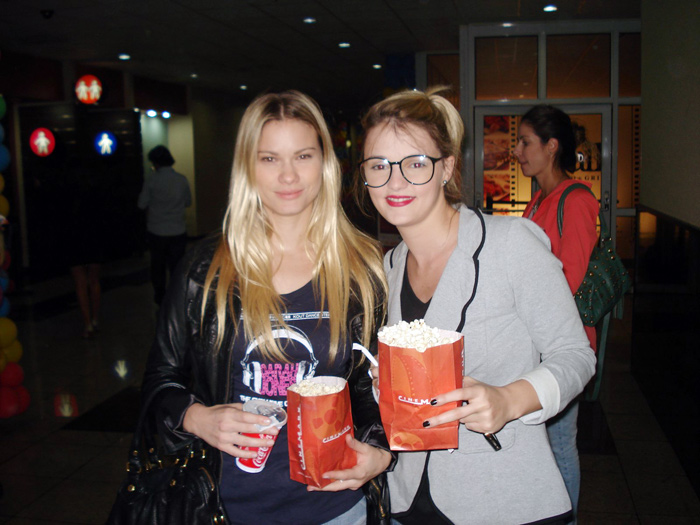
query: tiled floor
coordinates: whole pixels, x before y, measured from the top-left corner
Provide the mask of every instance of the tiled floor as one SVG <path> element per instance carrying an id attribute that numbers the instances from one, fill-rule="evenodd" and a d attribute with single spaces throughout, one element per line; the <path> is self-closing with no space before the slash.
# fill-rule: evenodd
<path id="1" fill-rule="evenodd" d="M 129 433 L 61 429 L 76 418 L 57 415 L 56 400 L 65 413 L 70 410 L 73 395 L 80 415 L 132 385 L 138 387 L 154 327 L 154 314 L 150 285 L 143 280 L 146 259 L 136 259 L 106 267 L 100 332 L 94 340 L 82 340 L 80 319 L 69 279 L 55 279 L 16 294 L 10 318 L 14 318 L 25 353 L 20 361 L 26 375 L 24 383 L 33 399 L 27 413 L 0 421 L 0 479 L 5 491 L 0 503 L 0 525 L 103 524 L 106 518 L 118 486 L 123 477 L 126 453 L 130 438 Z M 674 453 L 630 373 L 630 320 L 614 321 L 600 402 L 582 407 L 581 432 L 585 447 L 581 457 L 583 473 L 579 523 L 650 524 L 700 523 L 700 503 Z"/>

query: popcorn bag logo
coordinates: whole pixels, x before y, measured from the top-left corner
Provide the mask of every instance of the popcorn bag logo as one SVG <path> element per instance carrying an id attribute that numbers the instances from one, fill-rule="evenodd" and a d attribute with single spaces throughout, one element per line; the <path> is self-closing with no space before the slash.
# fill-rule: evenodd
<path id="1" fill-rule="evenodd" d="M 301 395 L 292 388 L 288 390 L 288 411 L 298 414 L 292 423 L 289 435 L 290 475 L 291 479 L 313 486 L 324 487 L 333 481 L 321 478 L 326 471 L 351 468 L 357 461 L 355 452 L 348 448 L 345 442 L 345 434 L 353 435 L 353 429 L 348 386 L 343 379 L 332 378 L 343 382 L 342 391 L 329 394 L 317 395 Z"/>

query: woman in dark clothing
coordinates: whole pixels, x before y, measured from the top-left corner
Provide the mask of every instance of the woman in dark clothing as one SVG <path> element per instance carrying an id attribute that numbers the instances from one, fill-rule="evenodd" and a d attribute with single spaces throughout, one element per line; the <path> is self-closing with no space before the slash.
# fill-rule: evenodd
<path id="1" fill-rule="evenodd" d="M 197 436 L 220 451 L 217 471 L 221 496 L 232 523 L 365 523 L 367 509 L 361 492 L 356 491 L 390 466 L 391 457 L 372 394 L 367 362 L 353 348 L 353 342 L 368 347 L 383 319 L 385 287 L 379 246 L 348 223 L 340 205 L 341 173 L 321 111 L 310 98 L 296 91 L 260 96 L 246 110 L 237 135 L 229 201 L 221 235 L 213 242 L 205 243 L 187 256 L 166 295 L 144 380 L 144 395 L 168 384 L 157 398 L 159 432 L 167 447 L 176 448 Z M 280 431 L 267 463 L 260 473 L 244 472 L 236 466 L 234 459 L 253 457 L 255 452 L 241 450 L 240 446 L 270 446 L 272 442 L 243 435 L 256 432 L 256 424 L 265 424 L 265 417 L 242 412 L 242 402 L 260 398 L 286 406 L 286 388 L 299 380 L 317 375 L 335 375 L 349 379 L 356 439 L 348 438 L 346 443 L 357 452 L 358 462 L 352 469 L 325 473 L 335 481 L 322 490 L 311 490 L 289 478 L 286 426 Z"/>

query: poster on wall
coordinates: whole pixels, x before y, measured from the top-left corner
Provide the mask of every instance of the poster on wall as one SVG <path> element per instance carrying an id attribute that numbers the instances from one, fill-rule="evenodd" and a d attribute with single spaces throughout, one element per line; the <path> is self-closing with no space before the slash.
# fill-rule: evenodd
<path id="1" fill-rule="evenodd" d="M 494 202 L 509 202 L 511 198 L 511 148 L 509 132 L 511 116 L 484 116 L 484 162 L 483 166 L 484 174 L 484 198 Z"/>

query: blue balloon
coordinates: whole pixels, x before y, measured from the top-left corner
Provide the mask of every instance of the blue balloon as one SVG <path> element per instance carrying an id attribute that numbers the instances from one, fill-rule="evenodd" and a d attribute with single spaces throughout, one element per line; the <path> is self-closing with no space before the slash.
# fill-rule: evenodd
<path id="1" fill-rule="evenodd" d="M 10 153 L 6 146 L 0 143 L 0 172 L 4 171 L 8 167 L 10 163 Z"/>
<path id="2" fill-rule="evenodd" d="M 2 301 L 1 303 L 0 301 L 0 317 L 7 317 L 10 311 L 10 301 L 6 298 L 8 297 L 4 297 Z"/>

